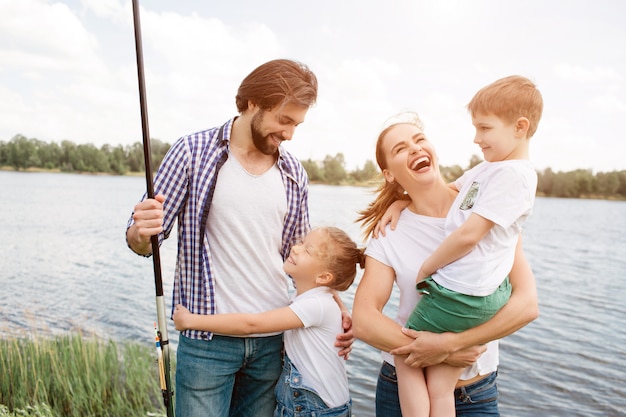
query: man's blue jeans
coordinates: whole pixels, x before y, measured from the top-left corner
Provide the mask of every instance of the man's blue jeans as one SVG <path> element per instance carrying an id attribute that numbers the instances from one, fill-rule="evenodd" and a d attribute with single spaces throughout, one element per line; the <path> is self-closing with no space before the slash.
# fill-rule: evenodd
<path id="1" fill-rule="evenodd" d="M 183 417 L 247 417 L 251 416 L 272 417 L 276 405 L 274 389 L 282 368 L 282 335 L 266 337 L 240 337 L 214 336 L 211 341 L 191 339 L 180 335 L 177 351 L 176 376 L 176 391 L 174 397 L 176 401 L 176 415 Z"/>
<path id="2" fill-rule="evenodd" d="M 454 394 L 455 398 L 456 414 L 457 417 L 473 417 L 490 416 L 499 417 L 498 400 L 498 392 L 496 382 L 497 372 L 493 372 L 486 377 L 474 383 L 461 388 L 456 388 Z M 397 378 L 395 368 L 387 362 L 383 362 L 377 383 L 376 394 L 376 416 L 381 417 L 402 417 L 398 394 Z"/>

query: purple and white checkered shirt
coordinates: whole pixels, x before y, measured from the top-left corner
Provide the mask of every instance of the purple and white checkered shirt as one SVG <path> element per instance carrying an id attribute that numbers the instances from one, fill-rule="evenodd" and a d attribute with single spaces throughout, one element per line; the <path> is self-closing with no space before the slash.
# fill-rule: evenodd
<path id="1" fill-rule="evenodd" d="M 206 234 L 206 223 L 219 171 L 228 156 L 228 150 L 233 118 L 224 125 L 182 137 L 173 144 L 161 164 L 154 179 L 154 192 L 165 196 L 163 232 L 159 236 L 159 245 L 168 237 L 178 219 L 178 250 L 173 293 L 172 307 L 180 303 L 188 308 L 191 312 L 201 314 L 215 314 L 215 284 L 212 272 L 211 243 Z M 285 188 L 288 208 L 283 227 L 281 254 L 284 260 L 288 256 L 292 242 L 302 239 L 310 229 L 308 207 L 308 177 L 301 163 L 292 155 L 280 146 L 278 165 Z M 187 330 L 182 334 L 193 339 L 209 339 L 211 334 L 203 331 Z M 132 215 L 126 228 L 133 224 Z"/>

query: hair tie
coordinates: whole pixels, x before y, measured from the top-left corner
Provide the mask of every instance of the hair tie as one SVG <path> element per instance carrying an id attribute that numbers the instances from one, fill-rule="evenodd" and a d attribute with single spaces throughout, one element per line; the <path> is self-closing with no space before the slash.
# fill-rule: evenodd
<path id="1" fill-rule="evenodd" d="M 362 269 L 366 268 L 365 267 L 365 248 L 357 248 L 357 263 L 360 267 Z"/>

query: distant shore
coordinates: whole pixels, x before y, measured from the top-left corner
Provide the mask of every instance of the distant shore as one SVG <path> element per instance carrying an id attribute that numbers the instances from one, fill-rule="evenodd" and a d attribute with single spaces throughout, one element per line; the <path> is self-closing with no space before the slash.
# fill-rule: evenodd
<path id="1" fill-rule="evenodd" d="M 31 167 L 26 169 L 16 170 L 12 167 L 8 166 L 0 166 L 0 171 L 18 172 L 27 173 L 54 173 L 77 174 L 85 175 L 104 176 L 145 176 L 145 172 L 128 172 L 121 175 L 108 172 L 95 172 L 77 171 L 73 171 L 69 172 L 63 171 L 57 168 L 52 169 L 38 168 Z"/>
<path id="2" fill-rule="evenodd" d="M 76 171 L 68 172 L 62 171 L 58 169 L 30 168 L 22 170 L 16 170 L 12 167 L 8 166 L 0 166 L 0 171 L 5 171 L 29 173 L 60 173 L 75 174 L 99 176 L 120 176 L 117 174 L 101 172 L 103 173 L 81 172 Z M 322 181 L 311 181 L 310 184 L 317 185 L 342 186 L 351 186 L 358 187 L 375 188 L 379 186 L 380 181 L 374 180 L 375 181 L 370 181 L 355 183 L 346 182 L 338 184 L 327 183 Z M 626 201 L 626 199 L 619 195 L 606 196 L 594 194 L 583 194 L 577 197 L 567 197 L 569 198 L 602 200 L 615 201 Z M 146 172 L 128 172 L 121 176 L 144 177 Z M 549 196 L 544 193 L 537 191 L 537 197 L 560 198 L 562 197 Z"/>
<path id="3" fill-rule="evenodd" d="M 66 172 L 59 169 L 29 168 L 21 170 L 16 170 L 12 167 L 8 166 L 0 166 L 0 171 L 31 173 L 57 173 L 74 174 L 100 176 L 122 176 L 145 177 L 145 172 L 129 172 L 122 174 L 118 174 L 103 172 L 86 172 L 76 171 Z M 348 183 L 348 182 L 337 184 L 333 184 L 320 181 L 310 181 L 310 184 L 332 185 L 339 186 L 375 187 L 376 187 L 380 184 L 375 181 L 369 181 L 357 183 Z"/>

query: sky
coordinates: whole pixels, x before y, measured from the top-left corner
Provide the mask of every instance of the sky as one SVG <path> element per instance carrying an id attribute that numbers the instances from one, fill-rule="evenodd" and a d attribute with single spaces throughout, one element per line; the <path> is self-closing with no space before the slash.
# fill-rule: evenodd
<path id="1" fill-rule="evenodd" d="M 588 168 L 595 173 L 626 169 L 623 123 L 626 119 L 626 4 L 623 0 L 524 0 L 318 0 L 314 1 L 254 0 L 139 0 L 149 129 L 150 136 L 171 144 L 181 136 L 223 124 L 237 114 L 234 97 L 241 80 L 261 63 L 277 58 L 289 58 L 305 63 L 316 73 L 319 83 L 318 101 L 286 147 L 301 159 L 322 160 L 342 152 L 348 171 L 362 167 L 366 160 L 374 160 L 375 141 L 386 120 L 402 111 L 417 111 L 424 123 L 425 133 L 437 149 L 441 165 L 467 167 L 472 155 L 481 156 L 466 105 L 480 88 L 502 77 L 518 73 L 534 81 L 544 97 L 544 114 L 530 145 L 530 156 L 537 169 L 551 168 L 554 172 Z M 97 145 L 129 145 L 142 140 L 132 7 L 131 0 L 0 0 L 0 141 L 8 141 L 18 134 L 48 142 L 70 141 Z"/>

